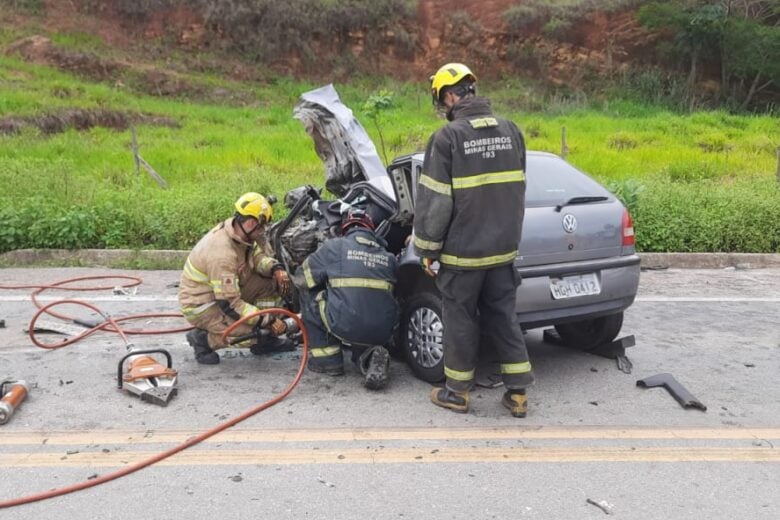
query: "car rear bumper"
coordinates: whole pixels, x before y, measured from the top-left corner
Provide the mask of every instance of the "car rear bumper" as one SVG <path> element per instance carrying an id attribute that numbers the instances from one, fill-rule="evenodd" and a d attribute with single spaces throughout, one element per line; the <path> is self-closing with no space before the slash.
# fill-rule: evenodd
<path id="1" fill-rule="evenodd" d="M 516 308 L 518 320 L 524 328 L 533 328 L 560 323 L 598 317 L 623 311 L 633 303 L 637 293 L 640 271 L 640 260 L 638 255 L 628 255 L 622 257 L 540 266 L 516 267 L 523 279 L 517 291 Z M 550 278 L 595 272 L 601 284 L 601 292 L 597 295 L 583 296 L 557 300 L 553 299 L 550 289 Z"/>

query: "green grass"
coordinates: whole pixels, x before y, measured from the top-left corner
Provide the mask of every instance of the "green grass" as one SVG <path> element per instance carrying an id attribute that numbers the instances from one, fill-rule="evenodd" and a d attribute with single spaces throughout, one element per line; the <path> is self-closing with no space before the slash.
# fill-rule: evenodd
<path id="1" fill-rule="evenodd" d="M 0 117 L 34 117 L 71 108 L 119 110 L 164 116 L 178 121 L 179 128 L 145 125 L 137 126 L 140 153 L 165 178 L 170 188 L 162 191 L 144 172 L 134 175 L 130 132 L 102 128 L 45 135 L 30 127 L 18 135 L 0 136 L 0 251 L 25 247 L 189 248 L 214 223 L 228 215 L 236 197 L 249 189 L 282 197 L 287 190 L 303 184 L 324 185 L 323 166 L 301 124 L 292 118 L 292 109 L 301 93 L 318 85 L 276 77 L 264 83 L 223 81 L 214 73 L 186 74 L 188 82 L 242 93 L 241 103 L 217 104 L 208 97 L 171 99 L 141 93 L 131 84 L 97 83 L 46 67 L 27 64 L 13 57 L 0 56 Z M 680 115 L 659 107 L 624 101 L 571 102 L 555 96 L 544 110 L 528 111 L 544 104 L 544 99 L 515 81 L 503 81 L 484 87 L 499 114 L 513 119 L 526 132 L 528 148 L 560 153 L 561 127 L 566 128 L 570 162 L 604 183 L 634 183 L 645 187 L 632 203 L 640 248 L 649 251 L 780 251 L 780 194 L 775 178 L 775 147 L 780 145 L 780 120 L 770 116 L 738 116 L 719 111 Z M 444 122 L 433 113 L 425 83 L 403 84 L 380 78 L 357 78 L 349 85 L 336 85 L 346 105 L 356 109 L 380 87 L 394 92 L 395 108 L 383 114 L 388 157 L 423 149 L 428 136 Z M 98 50 L 101 43 L 87 34 L 61 35 L 55 41 L 68 48 Z M 378 145 L 378 133 L 364 113 L 354 111 Z M 279 203 L 276 215 L 285 213 Z"/>

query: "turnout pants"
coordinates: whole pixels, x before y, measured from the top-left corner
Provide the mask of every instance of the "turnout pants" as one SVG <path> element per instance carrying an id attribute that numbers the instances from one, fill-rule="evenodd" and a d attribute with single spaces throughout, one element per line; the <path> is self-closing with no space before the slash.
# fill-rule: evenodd
<path id="1" fill-rule="evenodd" d="M 310 345 L 309 355 L 310 353 L 309 363 L 323 367 L 343 366 L 343 353 L 340 339 L 331 334 L 325 320 L 324 311 L 326 303 L 324 299 L 324 291 L 318 292 L 303 290 L 299 293 L 301 305 L 302 320 L 306 328 Z"/>
<path id="2" fill-rule="evenodd" d="M 350 343 L 347 339 L 340 338 L 331 332 L 327 323 L 325 309 L 326 304 L 325 297 L 325 291 L 317 292 L 304 290 L 299 293 L 301 304 L 301 315 L 308 334 L 310 346 L 310 354 L 309 363 L 323 367 L 343 366 L 343 346 L 348 346 L 351 351 L 351 360 L 357 364 L 363 352 L 372 347 Z"/>
<path id="3" fill-rule="evenodd" d="M 520 279 L 512 264 L 488 269 L 472 270 L 456 270 L 443 266 L 435 280 L 442 296 L 443 320 L 444 329 L 443 338 L 445 373 L 447 389 L 457 392 L 469 391 L 473 386 L 479 351 L 480 333 L 493 344 L 499 359 L 503 382 L 507 389 L 523 389 L 533 383 L 534 378 L 521 328 L 516 320 L 515 309 L 516 292 Z"/>
<path id="4" fill-rule="evenodd" d="M 271 278 L 264 278 L 255 273 L 241 273 L 239 280 L 241 291 L 241 298 L 245 301 L 253 304 L 261 310 L 267 308 L 281 307 L 281 299 L 276 289 L 275 281 Z M 186 317 L 189 323 L 197 328 L 206 330 L 208 334 L 208 342 L 211 349 L 216 350 L 227 347 L 228 343 L 222 340 L 222 333 L 236 321 L 224 314 L 216 303 L 212 302 L 202 312 L 196 315 Z M 243 324 L 231 332 L 231 336 L 235 337 L 252 333 L 253 326 L 247 324 Z M 255 342 L 250 341 L 245 344 L 238 344 L 237 347 L 248 347 Z"/>

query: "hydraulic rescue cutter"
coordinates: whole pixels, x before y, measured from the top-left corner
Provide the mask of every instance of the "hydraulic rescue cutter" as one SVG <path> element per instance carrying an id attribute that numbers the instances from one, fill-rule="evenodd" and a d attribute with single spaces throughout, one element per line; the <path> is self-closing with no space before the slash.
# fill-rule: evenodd
<path id="1" fill-rule="evenodd" d="M 261 328 L 258 325 L 251 333 L 244 335 L 229 338 L 228 343 L 232 346 L 239 346 L 242 344 L 252 340 L 261 341 L 266 340 L 273 335 L 270 330 Z M 285 323 L 285 333 L 287 337 L 293 340 L 300 337 L 300 330 L 296 321 L 289 317 L 280 319 Z"/>
<path id="2" fill-rule="evenodd" d="M 138 350 L 128 343 L 127 347 L 128 353 L 119 361 L 117 373 L 117 383 L 119 388 L 137 396 L 144 401 L 161 406 L 166 406 L 172 397 L 177 394 L 177 371 L 172 368 L 172 358 L 169 352 L 163 349 Z M 151 356 L 151 354 L 163 354 L 166 359 L 166 366 L 162 365 L 158 360 Z"/>

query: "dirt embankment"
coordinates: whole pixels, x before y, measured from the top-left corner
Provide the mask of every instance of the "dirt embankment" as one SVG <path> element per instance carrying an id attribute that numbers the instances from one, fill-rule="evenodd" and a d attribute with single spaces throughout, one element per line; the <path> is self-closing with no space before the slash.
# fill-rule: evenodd
<path id="1" fill-rule="evenodd" d="M 176 127 L 179 123 L 169 118 L 151 114 L 103 109 L 67 109 L 43 114 L 35 117 L 10 115 L 0 119 L 0 134 L 17 134 L 27 127 L 34 127 L 46 134 L 55 134 L 71 128 L 78 130 L 85 130 L 96 127 L 124 130 L 135 124 L 144 124 Z M 102 58 L 94 54 L 71 51 L 57 47 L 50 39 L 40 36 L 31 36 L 12 43 L 6 50 L 6 54 L 22 56 L 26 61 L 47 65 L 97 81 L 105 81 L 118 82 L 120 73 L 129 69 L 129 65 Z M 58 97 L 67 98 L 73 95 L 68 86 L 60 86 L 51 93 Z"/>
<path id="2" fill-rule="evenodd" d="M 158 126 L 178 127 L 180 123 L 169 118 L 148 114 L 102 109 L 70 109 L 47 113 L 34 117 L 27 117 L 9 116 L 0 118 L 0 134 L 17 134 L 27 127 L 35 127 L 45 134 L 56 134 L 71 128 L 78 130 L 87 130 L 94 127 L 101 127 L 119 130 L 125 130 L 135 124 L 142 124 Z"/>
<path id="3" fill-rule="evenodd" d="M 269 68 L 278 73 L 300 75 L 350 75 L 360 71 L 393 76 L 404 79 L 419 79 L 425 77 L 441 64 L 450 61 L 464 61 L 482 76 L 514 75 L 546 79 L 553 84 L 575 86 L 586 77 L 610 75 L 647 56 L 654 37 L 636 23 L 633 11 L 612 12 L 593 11 L 556 38 L 548 37 L 541 23 L 529 24 L 521 30 L 512 30 L 507 22 L 507 10 L 522 3 L 517 0 L 418 0 L 416 15 L 401 28 L 387 28 L 379 37 L 380 44 L 367 45 L 368 35 L 358 30 L 349 33 L 350 60 L 358 70 L 344 68 L 339 63 L 344 61 L 344 48 L 328 48 L 326 41 L 317 42 L 317 62 L 313 64 L 296 55 L 280 56 Z M 207 26 L 198 12 L 185 6 L 145 10 L 144 15 L 130 16 L 122 13 L 120 0 L 99 1 L 93 11 L 86 13 L 78 7 L 79 2 L 60 2 L 48 0 L 44 16 L 44 27 L 53 31 L 77 31 L 97 35 L 110 46 L 127 47 L 153 42 L 189 50 L 196 56 L 200 49 L 220 47 L 227 35 L 216 26 Z M 141 76 L 140 89 L 154 95 L 189 95 L 214 98 L 214 94 L 188 83 L 171 70 L 135 71 Z M 130 65 L 49 50 L 39 52 L 59 67 L 102 80 L 126 69 Z M 218 64 L 229 78 L 247 79 L 246 67 L 242 67 L 237 60 Z M 411 36 L 413 43 L 400 48 L 396 33 L 402 29 Z"/>
<path id="4" fill-rule="evenodd" d="M 246 92 L 200 83 L 183 74 L 173 70 L 165 69 L 126 58 L 121 60 L 102 57 L 94 53 L 76 51 L 60 47 L 44 36 L 34 35 L 14 42 L 5 49 L 5 54 L 21 56 L 27 61 L 48 66 L 99 82 L 107 82 L 118 88 L 127 88 L 153 96 L 168 97 L 185 97 L 222 103 L 243 105 L 254 101 L 254 97 Z"/>

